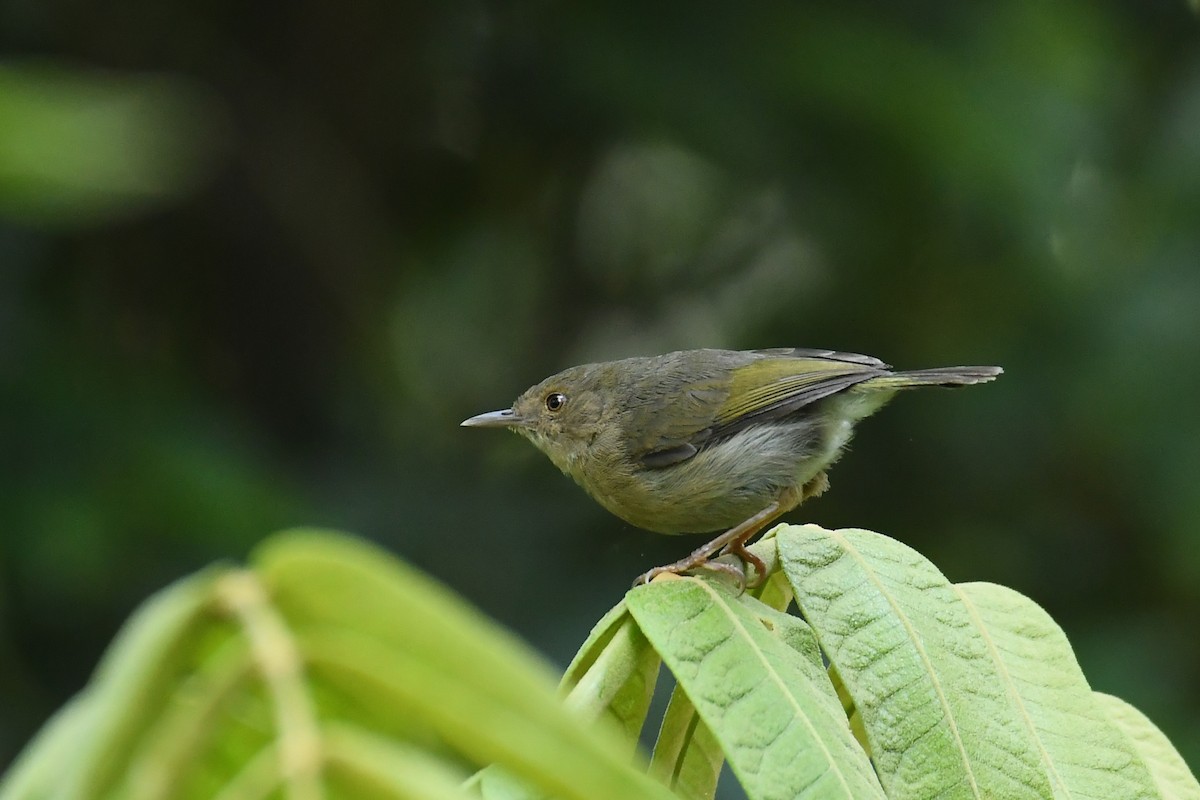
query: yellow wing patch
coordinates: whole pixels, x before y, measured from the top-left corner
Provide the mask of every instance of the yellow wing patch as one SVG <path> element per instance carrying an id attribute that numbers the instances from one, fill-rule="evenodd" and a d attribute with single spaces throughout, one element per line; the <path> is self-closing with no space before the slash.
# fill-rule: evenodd
<path id="1" fill-rule="evenodd" d="M 820 358 L 764 358 L 738 368 L 734 371 L 728 397 L 718 410 L 714 422 L 722 426 L 811 392 L 813 401 L 881 371 L 870 366 Z M 821 386 L 827 387 L 830 392 L 821 392 Z"/>

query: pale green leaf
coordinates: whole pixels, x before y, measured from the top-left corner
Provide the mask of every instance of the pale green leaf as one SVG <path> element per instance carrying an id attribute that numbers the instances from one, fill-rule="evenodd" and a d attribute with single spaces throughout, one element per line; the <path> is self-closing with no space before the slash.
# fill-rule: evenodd
<path id="1" fill-rule="evenodd" d="M 230 626 L 218 617 L 213 589 L 226 573 L 210 569 L 166 588 L 137 610 L 112 643 L 84 692 L 34 740 L 18 762 L 23 764 L 0 789 L 0 798 L 7 800 L 59 796 L 79 799 L 106 797 L 127 779 L 131 756 L 152 741 L 150 733 L 162 709 L 170 704 L 180 674 L 190 669 L 215 643 L 230 636 Z M 68 741 L 73 742 L 69 759 L 61 760 L 58 754 Z M 21 774 L 39 775 L 36 785 Z"/>
<path id="2" fill-rule="evenodd" d="M 837 671 L 836 666 L 830 663 L 827 670 L 829 677 L 849 722 L 851 731 L 857 741 L 867 754 L 871 756 L 871 748 L 861 716 L 842 680 Z"/>
<path id="3" fill-rule="evenodd" d="M 433 581 L 365 544 L 312 532 L 295 532 L 274 539 L 255 559 L 276 605 L 303 637 L 312 668 L 345 680 L 361 680 L 435 726 L 445 739 L 477 762 L 501 762 L 517 775 L 562 798 L 669 797 L 664 788 L 630 766 L 627 748 L 607 730 L 585 728 L 556 698 L 548 667 L 525 647 Z"/>
<path id="4" fill-rule="evenodd" d="M 620 626 L 628 619 L 628 612 L 623 598 L 607 612 L 593 627 L 564 672 L 560 684 L 560 688 L 565 694 L 578 682 L 599 656 Z"/>
<path id="5" fill-rule="evenodd" d="M 102 797 L 122 780 L 128 757 L 144 740 L 149 726 L 174 690 L 180 672 L 189 668 L 197 656 L 198 634 L 206 627 L 226 628 L 217 620 L 212 590 L 224 573 L 210 570 L 176 583 L 139 609 L 116 637 L 100 664 L 87 690 L 92 722 L 86 746 L 72 760 L 70 769 L 62 771 L 64 795 L 79 798 Z"/>
<path id="6" fill-rule="evenodd" d="M 1037 605 L 1012 589 L 988 583 L 968 583 L 955 586 L 1000 671 L 1000 677 L 1041 751 L 1041 760 L 1058 798 L 1126 798 L 1130 800 L 1155 797 L 1148 772 L 1096 701 L 1062 629 Z"/>
<path id="7" fill-rule="evenodd" d="M 58 796 L 65 782 L 63 777 L 70 772 L 63 767 L 80 753 L 86 752 L 95 723 L 94 705 L 89 702 L 89 696 L 86 690 L 72 699 L 48 721 L 0 780 L 0 797 L 4 800 L 37 800 Z"/>
<path id="8" fill-rule="evenodd" d="M 708 726 L 700 718 L 681 686 L 677 684 L 673 689 L 653 751 L 650 768 L 651 774 L 685 800 L 711 800 L 715 793 L 725 756 Z"/>
<path id="9" fill-rule="evenodd" d="M 778 571 L 769 573 L 768 578 L 759 586 L 749 592 L 751 596 L 755 597 L 768 606 L 780 611 L 785 611 L 793 599 L 793 591 L 784 573 Z M 774 544 L 771 549 L 775 549 Z"/>
<path id="10" fill-rule="evenodd" d="M 630 744 L 612 730 L 584 725 L 558 699 L 550 671 L 536 656 L 436 584 L 373 547 L 349 539 L 312 532 L 278 536 L 260 551 L 255 570 L 219 570 L 185 581 L 150 599 L 120 634 L 82 697 L 39 736 L 4 783 L 2 800 L 115 798 L 130 800 L 244 800 L 283 796 L 295 800 L 462 796 L 460 771 L 494 760 L 562 800 L 609 800 L 614 797 L 671 798 L 668 791 L 631 764 Z M 651 650 L 629 622 L 615 641 L 626 657 L 598 657 L 592 666 L 612 675 L 625 670 L 628 696 L 599 677 L 591 684 L 608 705 L 632 719 L 649 688 L 645 664 L 655 661 Z"/>
<path id="11" fill-rule="evenodd" d="M 890 798 L 993 798 L 1052 797 L 1052 792 L 1037 744 L 999 674 L 998 667 L 956 591 L 933 565 L 905 545 L 875 533 L 858 530 L 829 531 L 809 525 L 785 527 L 777 535 L 780 559 L 796 593 L 796 601 L 845 684 L 863 720 L 874 761 Z"/>
<path id="12" fill-rule="evenodd" d="M 1151 775 L 1158 797 L 1168 800 L 1200 800 L 1200 786 L 1194 774 L 1164 734 L 1140 711 L 1120 698 L 1097 692 L 1095 698 L 1100 707 L 1128 740 Z"/>
<path id="13" fill-rule="evenodd" d="M 765 797 L 862 798 L 883 796 L 867 759 L 849 733 L 841 708 L 820 662 L 814 663 L 772 632 L 777 620 L 765 618 L 764 612 L 778 614 L 759 603 L 754 611 L 715 583 L 693 578 L 660 581 L 635 589 L 626 596 L 629 608 L 725 751 L 733 769 L 752 800 Z"/>
<path id="14" fill-rule="evenodd" d="M 551 796 L 528 782 L 520 780 L 502 768 L 493 765 L 481 771 L 464 785 L 465 789 L 477 784 L 480 796 L 486 800 L 550 800 Z"/>
<path id="15" fill-rule="evenodd" d="M 595 626 L 569 667 L 560 686 L 560 691 L 568 690 L 563 703 L 583 721 L 591 722 L 603 717 L 611 720 L 624 735 L 629 753 L 634 751 L 650 705 L 661 661 L 630 616 L 623 600 Z M 533 800 L 547 796 L 535 787 L 492 764 L 472 778 L 471 784 L 478 783 L 484 797 L 490 800 Z"/>
<path id="16" fill-rule="evenodd" d="M 195 667 L 194 671 L 180 677 L 176 689 L 161 707 L 156 718 L 147 721 L 147 732 L 137 748 L 131 750 L 118 795 L 131 800 L 172 800 L 183 792 L 183 788 L 191 785 L 195 771 L 203 767 L 211 743 L 219 736 L 232 741 L 234 737 L 224 717 L 235 704 L 244 705 L 246 697 L 256 696 L 258 692 L 252 661 L 244 641 L 231 638 Z M 260 745 L 248 749 L 257 750 Z"/>
<path id="17" fill-rule="evenodd" d="M 628 614 L 622 614 L 620 623 L 603 649 L 571 689 L 565 701 L 567 707 L 578 714 L 581 719 L 591 721 L 603 714 L 613 720 L 625 736 L 631 751 L 636 743 L 648 712 L 661 662 L 657 654 Z"/>
<path id="18" fill-rule="evenodd" d="M 656 741 L 651 761 L 651 773 L 681 796 L 690 800 L 708 800 L 714 796 L 724 760 L 724 754 L 712 733 L 702 720 L 680 686 L 676 685 L 673 690 Z M 769 532 L 750 548 L 767 566 L 768 579 L 748 592 L 769 607 L 782 611 L 790 604 L 793 594 L 785 575 L 776 569 L 777 561 L 773 532 Z M 739 558 L 723 557 L 723 561 L 740 567 Z"/>
<path id="19" fill-rule="evenodd" d="M 323 750 L 331 793 L 356 800 L 472 800 L 472 795 L 461 788 L 462 775 L 450 766 L 422 751 L 344 724 L 333 724 L 323 731 Z"/>

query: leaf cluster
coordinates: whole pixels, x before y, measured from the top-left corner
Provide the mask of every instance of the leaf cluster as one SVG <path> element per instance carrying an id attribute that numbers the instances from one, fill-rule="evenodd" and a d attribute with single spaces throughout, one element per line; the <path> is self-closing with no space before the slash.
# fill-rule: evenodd
<path id="1" fill-rule="evenodd" d="M 420 573 L 369 545 L 329 533 L 298 531 L 277 535 L 258 550 L 249 568 L 215 567 L 167 588 L 138 611 L 114 643 L 87 688 L 51 720 L 0 784 L 0 800 L 51 798 L 187 799 L 454 798 L 712 798 L 726 759 L 750 798 L 1200 798 L 1200 785 L 1173 747 L 1150 721 L 1122 700 L 1090 690 L 1061 629 L 1033 602 L 1007 588 L 985 583 L 953 584 L 917 552 L 878 533 L 782 525 L 755 548 L 772 570 L 760 589 L 743 594 L 717 577 L 672 578 L 634 589 L 595 626 L 556 689 L 551 671 L 522 645 Z M 635 751 L 663 664 L 676 681 L 648 763 Z"/>

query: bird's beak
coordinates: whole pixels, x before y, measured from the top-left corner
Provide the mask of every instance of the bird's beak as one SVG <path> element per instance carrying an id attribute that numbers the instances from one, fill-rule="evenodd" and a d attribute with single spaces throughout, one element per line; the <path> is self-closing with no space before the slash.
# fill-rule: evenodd
<path id="1" fill-rule="evenodd" d="M 460 424 L 464 427 L 512 427 L 521 425 L 524 421 L 511 409 L 506 409 L 481 414 L 468 418 Z"/>

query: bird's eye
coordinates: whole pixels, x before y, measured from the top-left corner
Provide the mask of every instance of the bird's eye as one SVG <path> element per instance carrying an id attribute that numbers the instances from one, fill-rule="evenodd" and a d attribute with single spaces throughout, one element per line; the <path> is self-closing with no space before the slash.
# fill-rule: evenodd
<path id="1" fill-rule="evenodd" d="M 545 404 L 547 409 L 553 412 L 559 411 L 565 404 L 568 398 L 562 392 L 553 392 L 546 397 Z"/>

